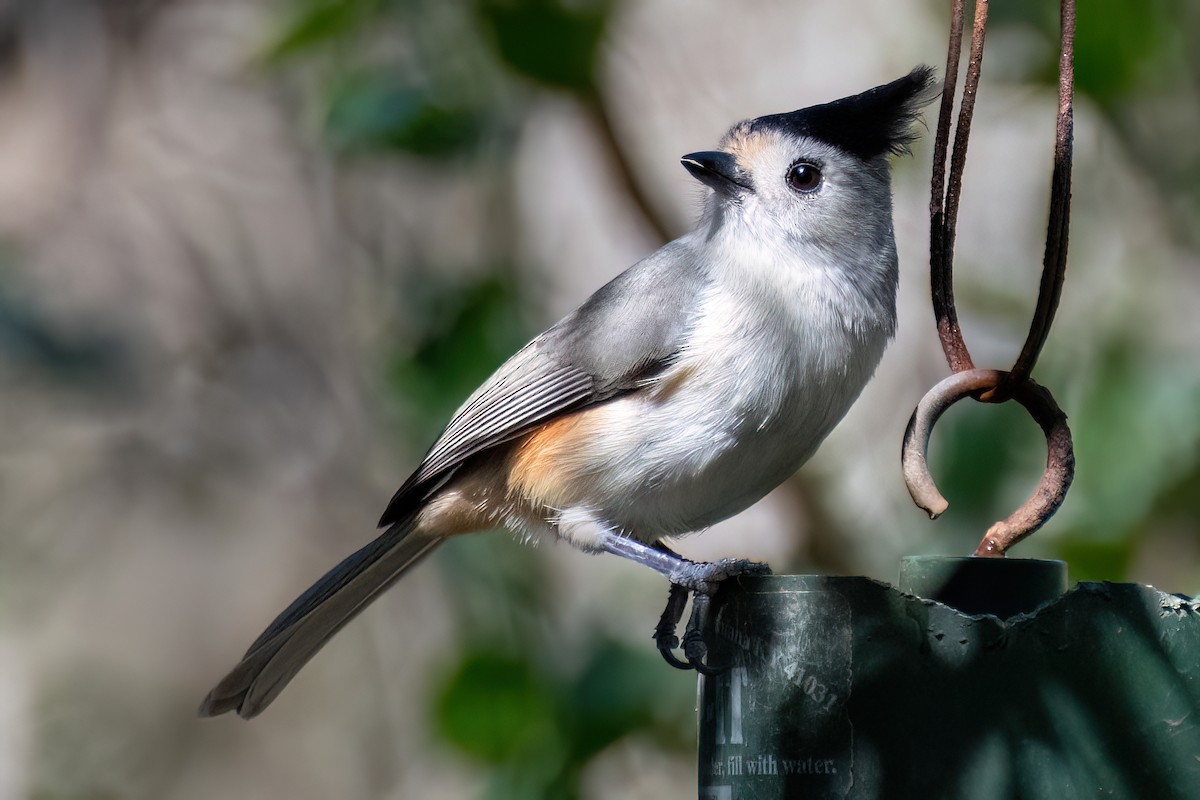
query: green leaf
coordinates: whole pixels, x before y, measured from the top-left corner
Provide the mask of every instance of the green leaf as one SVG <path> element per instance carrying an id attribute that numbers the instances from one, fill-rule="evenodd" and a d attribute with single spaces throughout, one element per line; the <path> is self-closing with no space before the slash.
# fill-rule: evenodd
<path id="1" fill-rule="evenodd" d="M 518 73 L 541 83 L 582 93 L 595 92 L 595 69 L 599 47 L 606 27 L 610 6 L 607 2 L 573 4 L 569 7 L 553 0 L 480 0 L 478 11 L 483 28 L 489 35 L 500 58 Z"/>
<path id="2" fill-rule="evenodd" d="M 1107 581 L 1118 580 L 1127 575 L 1134 558 L 1135 542 L 1130 538 L 1107 541 L 1088 537 L 1088 531 L 1067 531 L 1053 549 L 1054 556 L 1069 563 L 1070 582 L 1089 581 Z"/>
<path id="3" fill-rule="evenodd" d="M 990 524 L 1007 516 L 1024 497 L 1038 479 L 1044 458 L 1044 439 L 1038 427 L 1015 401 L 998 405 L 959 403 L 947 412 L 934 435 L 932 443 L 932 471 L 944 496 L 949 500 L 950 506 L 942 521 L 942 536 L 962 537 L 958 545 L 947 542 L 946 547 L 960 546 L 964 549 L 973 546 Z M 1014 481 L 1019 481 L 1022 489 L 1014 488 Z"/>
<path id="4" fill-rule="evenodd" d="M 534 754 L 552 764 L 561 760 L 562 738 L 556 719 L 555 683 L 547 676 L 538 673 L 529 661 L 515 658 L 487 649 L 469 652 L 439 693 L 436 708 L 437 730 L 446 740 L 467 754 L 488 764 L 499 765 Z"/>
<path id="5" fill-rule="evenodd" d="M 1088 530 L 1087 537 L 1114 539 L 1131 535 L 1161 494 L 1196 464 L 1200 425 L 1194 410 L 1200 407 L 1200 381 L 1167 359 L 1147 355 L 1147 349 L 1130 340 L 1110 343 L 1084 399 L 1071 418 L 1079 467 L 1073 491 L 1086 501 L 1070 509 L 1071 518 Z"/>
<path id="6" fill-rule="evenodd" d="M 459 155 L 471 149 L 479 141 L 484 126 L 483 115 L 472 109 L 447 105 L 438 101 L 426 89 L 403 84 L 396 75 L 366 74 L 349 79 L 335 91 L 326 120 L 326 133 L 335 147 L 343 150 L 368 149 L 390 149 L 426 157 L 444 158 Z"/>
<path id="7" fill-rule="evenodd" d="M 1145 78 L 1147 65 L 1167 51 L 1172 44 L 1172 32 L 1179 14 L 1176 4 L 1161 0 L 1090 0 L 1080 4 L 1076 22 L 1075 61 L 1076 89 L 1108 107 L 1131 91 Z M 1014 0 L 993 5 L 990 12 L 992 26 L 1018 25 L 1032 28 L 1051 45 L 1038 72 L 1046 82 L 1057 84 L 1057 58 L 1059 34 L 1058 3 L 1048 3 L 1041 0 Z"/>
<path id="8" fill-rule="evenodd" d="M 506 277 L 504 268 L 498 268 L 495 273 L 466 286 L 439 283 L 433 273 L 419 274 L 410 289 L 408 303 L 411 313 L 426 321 L 427 333 L 414 352 L 398 355 L 389 366 L 387 378 L 392 391 L 407 402 L 417 417 L 408 427 L 419 439 L 416 444 L 427 447 L 430 438 L 446 423 L 451 412 L 506 359 L 528 339 L 527 326 L 522 318 L 515 282 Z"/>
<path id="9" fill-rule="evenodd" d="M 379 4 L 378 0 L 315 0 L 304 5 L 287 25 L 273 44 L 268 47 L 264 57 L 268 62 L 277 63 L 315 48 L 347 38 L 359 23 L 366 18 Z"/>
<path id="10" fill-rule="evenodd" d="M 660 656 L 649 644 L 637 649 L 603 637 L 596 645 L 586 665 L 571 684 L 569 700 L 563 708 L 566 717 L 562 726 L 569 730 L 573 761 L 585 762 L 619 740 L 635 732 L 652 731 L 666 721 L 670 730 L 659 731 L 665 739 L 678 730 L 681 718 L 689 715 L 694 697 L 694 682 L 676 680 L 679 676 L 664 668 Z"/>

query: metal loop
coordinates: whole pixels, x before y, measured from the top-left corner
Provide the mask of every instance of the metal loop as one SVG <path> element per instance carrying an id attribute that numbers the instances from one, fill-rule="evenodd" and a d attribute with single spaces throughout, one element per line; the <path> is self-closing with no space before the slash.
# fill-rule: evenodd
<path id="1" fill-rule="evenodd" d="M 1006 519 L 991 526 L 975 551 L 976 556 L 1002 557 L 1011 546 L 1040 528 L 1059 508 L 1074 477 L 1074 455 L 1071 437 L 1066 418 L 1049 391 L 1031 380 L 1027 380 L 1012 387 L 1010 396 L 1025 408 L 1047 436 L 1047 459 L 1046 470 L 1030 498 Z M 956 373 L 937 384 L 924 396 L 913 413 L 905 433 L 902 451 L 903 474 L 911 496 L 916 504 L 935 519 L 950 505 L 937 488 L 927 465 L 927 453 L 933 426 L 949 406 L 969 395 L 977 399 L 1010 378 L 1006 371 L 976 369 Z"/>

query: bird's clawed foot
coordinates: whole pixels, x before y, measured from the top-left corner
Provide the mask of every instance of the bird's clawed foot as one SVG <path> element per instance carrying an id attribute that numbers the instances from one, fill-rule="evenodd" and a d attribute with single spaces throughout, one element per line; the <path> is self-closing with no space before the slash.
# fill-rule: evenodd
<path id="1" fill-rule="evenodd" d="M 712 596 L 722 581 L 742 575 L 770 575 L 770 568 L 766 564 L 738 559 L 722 559 L 714 562 L 685 562 L 670 575 L 670 588 L 668 601 L 654 633 L 656 645 L 667 663 L 679 669 L 694 669 L 703 674 L 710 675 L 719 670 L 704 662 L 708 651 L 703 637 Z M 676 656 L 674 650 L 682 644 L 676 632 L 686 606 L 689 591 L 692 595 L 692 611 L 684 631 L 682 642 L 683 660 Z"/>
<path id="2" fill-rule="evenodd" d="M 668 663 L 680 669 L 695 669 L 704 674 L 713 674 L 714 668 L 705 662 L 707 650 L 703 637 L 712 597 L 722 581 L 743 575 L 770 575 L 769 567 L 762 563 L 730 558 L 709 562 L 693 562 L 676 553 L 661 541 L 648 543 L 615 531 L 605 531 L 595 549 L 626 558 L 655 570 L 667 576 L 671 584 L 668 602 L 653 635 L 658 649 Z M 692 595 L 692 611 L 681 642 L 676 633 L 686 607 L 689 591 Z M 683 660 L 673 652 L 682 645 Z"/>

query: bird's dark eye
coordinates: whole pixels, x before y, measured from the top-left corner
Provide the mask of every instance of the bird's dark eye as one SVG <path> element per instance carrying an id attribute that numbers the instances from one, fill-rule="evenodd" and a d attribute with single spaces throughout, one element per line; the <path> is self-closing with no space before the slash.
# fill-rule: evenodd
<path id="1" fill-rule="evenodd" d="M 807 195 L 817 190 L 822 182 L 822 173 L 816 165 L 804 161 L 790 166 L 787 176 L 787 181 L 793 190 Z"/>

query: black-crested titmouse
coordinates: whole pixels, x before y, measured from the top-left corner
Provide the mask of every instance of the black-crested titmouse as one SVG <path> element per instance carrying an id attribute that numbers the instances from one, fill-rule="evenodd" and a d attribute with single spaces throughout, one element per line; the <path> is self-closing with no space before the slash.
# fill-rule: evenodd
<path id="1" fill-rule="evenodd" d="M 752 505 L 798 469 L 846 412 L 873 373 L 895 328 L 898 269 L 893 230 L 888 156 L 906 151 L 919 110 L 939 93 L 931 68 L 920 66 L 901 79 L 842 100 L 738 123 L 723 137 L 719 149 L 683 156 L 683 167 L 710 188 L 697 227 L 624 272 L 511 357 L 467 400 L 383 513 L 382 535 L 338 564 L 277 617 L 236 666 L 205 698 L 199 713 L 210 716 L 233 710 L 247 719 L 262 711 L 330 637 L 426 554 L 451 536 L 504 526 L 528 536 L 550 535 L 590 552 L 612 552 L 653 567 L 700 598 L 745 562 L 690 563 L 661 544 L 663 539 L 703 529 Z"/>

